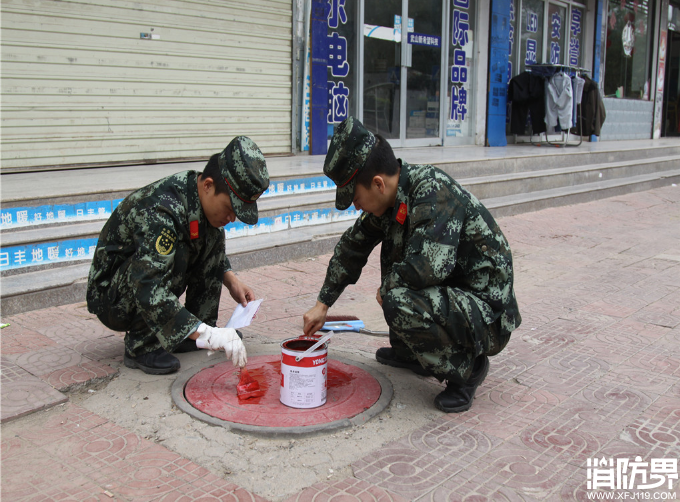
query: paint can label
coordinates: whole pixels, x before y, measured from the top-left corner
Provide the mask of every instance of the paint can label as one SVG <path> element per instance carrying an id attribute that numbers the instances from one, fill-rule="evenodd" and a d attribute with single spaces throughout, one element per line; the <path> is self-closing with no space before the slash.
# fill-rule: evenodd
<path id="1" fill-rule="evenodd" d="M 301 355 L 307 348 L 295 349 L 286 348 L 286 340 L 282 345 L 281 376 L 280 401 L 284 405 L 295 408 L 314 408 L 325 404 L 327 393 L 327 349 L 322 347 L 299 361 L 295 360 L 297 356 Z M 306 347 L 311 346 L 312 342 Z"/>

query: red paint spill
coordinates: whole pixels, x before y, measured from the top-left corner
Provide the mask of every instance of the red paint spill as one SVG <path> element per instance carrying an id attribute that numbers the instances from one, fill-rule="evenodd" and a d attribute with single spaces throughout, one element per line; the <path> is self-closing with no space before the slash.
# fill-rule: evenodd
<path id="1" fill-rule="evenodd" d="M 251 377 L 249 373 L 245 367 L 243 367 L 240 372 L 240 379 L 237 388 L 237 395 L 239 402 L 261 397 L 265 394 L 260 388 L 258 381 Z"/>
<path id="2" fill-rule="evenodd" d="M 355 416 L 373 405 L 381 395 L 380 385 L 369 373 L 357 367 L 328 359 L 327 403 L 322 406 L 312 409 L 298 409 L 287 407 L 280 402 L 280 370 L 281 354 L 266 356 L 254 356 L 249 358 L 248 371 L 251 377 L 259 383 L 262 396 L 244 400 L 238 399 L 236 386 L 239 379 L 238 370 L 228 361 L 201 370 L 188 381 L 185 387 L 185 397 L 192 406 L 202 412 L 219 419 L 245 424 L 275 427 L 297 427 L 330 422 Z"/>

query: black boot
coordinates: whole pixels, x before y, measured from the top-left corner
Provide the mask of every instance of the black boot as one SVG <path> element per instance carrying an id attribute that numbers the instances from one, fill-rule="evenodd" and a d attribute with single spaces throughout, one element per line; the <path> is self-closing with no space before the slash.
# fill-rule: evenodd
<path id="1" fill-rule="evenodd" d="M 136 368 L 140 369 L 146 373 L 155 375 L 172 373 L 176 371 L 180 368 L 180 361 L 174 356 L 161 347 L 153 351 L 133 358 L 125 354 L 124 359 L 125 366 L 129 368 Z"/>
<path id="2" fill-rule="evenodd" d="M 424 369 L 417 360 L 409 361 L 398 357 L 392 347 L 384 347 L 376 350 L 376 360 L 382 364 L 396 367 L 409 369 L 415 373 L 422 376 L 430 376 L 431 374 L 428 370 Z"/>
<path id="3" fill-rule="evenodd" d="M 435 406 L 442 411 L 449 413 L 456 413 L 466 411 L 471 407 L 477 387 L 483 382 L 489 371 L 489 361 L 487 356 L 483 355 L 476 358 L 472 374 L 466 383 L 462 385 L 455 384 L 449 381 L 445 390 L 436 396 L 434 400 Z"/>

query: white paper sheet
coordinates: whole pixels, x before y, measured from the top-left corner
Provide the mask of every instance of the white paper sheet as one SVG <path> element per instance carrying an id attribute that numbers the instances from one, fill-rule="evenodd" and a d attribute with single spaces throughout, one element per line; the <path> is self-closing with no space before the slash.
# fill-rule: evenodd
<path id="1" fill-rule="evenodd" d="M 238 329 L 250 325 L 253 318 L 257 312 L 263 300 L 264 299 L 260 299 L 249 302 L 245 308 L 240 304 L 238 304 L 225 327 L 228 328 Z"/>

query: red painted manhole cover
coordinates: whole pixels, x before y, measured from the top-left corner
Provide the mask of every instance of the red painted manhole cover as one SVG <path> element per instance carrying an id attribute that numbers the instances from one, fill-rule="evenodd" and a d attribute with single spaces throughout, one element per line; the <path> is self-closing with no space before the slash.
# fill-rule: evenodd
<path id="1" fill-rule="evenodd" d="M 184 389 L 184 397 L 193 408 L 209 416 L 232 423 L 256 426 L 281 428 L 310 426 L 329 423 L 351 418 L 371 408 L 381 396 L 381 384 L 367 371 L 356 366 L 332 359 L 328 359 L 327 403 L 317 408 L 309 409 L 299 409 L 287 407 L 280 402 L 280 355 L 250 357 L 247 368 L 251 376 L 255 378 L 264 392 L 264 396 L 240 402 L 237 397 L 236 386 L 239 380 L 238 369 L 234 367 L 230 361 L 217 364 L 201 370 L 187 380 Z"/>

